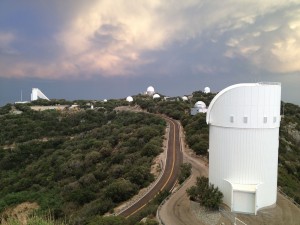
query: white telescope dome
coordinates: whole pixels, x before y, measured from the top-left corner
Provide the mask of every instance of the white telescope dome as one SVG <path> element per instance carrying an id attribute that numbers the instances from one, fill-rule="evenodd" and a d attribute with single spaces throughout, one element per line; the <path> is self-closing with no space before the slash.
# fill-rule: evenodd
<path id="1" fill-rule="evenodd" d="M 206 104 L 202 101 L 197 101 L 194 106 L 196 108 L 202 108 L 202 109 L 206 108 Z"/>
<path id="2" fill-rule="evenodd" d="M 210 88 L 209 87 L 205 87 L 204 89 L 204 93 L 210 93 Z"/>
<path id="3" fill-rule="evenodd" d="M 155 94 L 153 95 L 153 99 L 157 99 L 161 97 L 159 96 L 161 95 Z"/>
<path id="4" fill-rule="evenodd" d="M 187 101 L 189 99 L 185 96 L 183 96 L 182 99 L 183 101 Z"/>
<path id="5" fill-rule="evenodd" d="M 134 99 L 130 96 L 129 95 L 126 99 L 127 102 L 132 102 L 133 100 Z"/>
<path id="6" fill-rule="evenodd" d="M 103 102 L 107 102 L 107 99 L 104 99 Z"/>
<path id="7" fill-rule="evenodd" d="M 147 89 L 147 94 L 149 95 L 153 95 L 155 92 L 155 90 L 153 86 L 149 86 Z"/>

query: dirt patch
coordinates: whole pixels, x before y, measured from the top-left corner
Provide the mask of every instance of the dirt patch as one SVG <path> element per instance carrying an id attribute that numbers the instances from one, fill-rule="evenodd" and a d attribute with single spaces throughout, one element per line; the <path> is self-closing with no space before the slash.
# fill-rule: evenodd
<path id="1" fill-rule="evenodd" d="M 136 106 L 120 106 L 115 108 L 116 111 L 124 111 L 139 112 L 146 112 L 146 111 L 142 109 L 139 105 L 134 105 Z"/>
<path id="2" fill-rule="evenodd" d="M 9 208 L 2 213 L 0 220 L 1 224 L 6 225 L 8 225 L 8 219 L 15 219 L 20 222 L 21 225 L 26 225 L 27 223 L 28 216 L 35 210 L 39 208 L 39 206 L 37 203 L 33 202 L 34 203 L 29 202 L 25 202 L 11 208 Z"/>

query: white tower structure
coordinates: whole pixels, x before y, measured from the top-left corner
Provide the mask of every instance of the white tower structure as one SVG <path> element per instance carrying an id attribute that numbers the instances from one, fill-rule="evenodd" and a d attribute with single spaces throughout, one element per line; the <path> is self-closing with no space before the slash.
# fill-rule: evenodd
<path id="1" fill-rule="evenodd" d="M 155 94 L 155 90 L 153 86 L 149 86 L 147 89 L 146 94 L 151 96 Z"/>
<path id="2" fill-rule="evenodd" d="M 204 93 L 210 93 L 210 88 L 209 87 L 205 87 L 204 89 Z"/>
<path id="3" fill-rule="evenodd" d="M 277 177 L 278 155 L 280 116 L 281 88 L 280 83 L 250 83 L 248 84 L 237 84 L 224 89 L 215 96 L 209 106 L 206 119 L 209 126 L 209 182 L 218 187 L 224 195 L 223 202 L 229 206 L 232 211 L 252 214 L 256 214 L 259 209 L 276 204 L 277 194 Z"/>
<path id="4" fill-rule="evenodd" d="M 37 88 L 32 88 L 31 99 L 31 101 L 34 101 L 40 99 L 40 98 L 43 99 L 49 100 L 42 92 L 42 91 Z"/>

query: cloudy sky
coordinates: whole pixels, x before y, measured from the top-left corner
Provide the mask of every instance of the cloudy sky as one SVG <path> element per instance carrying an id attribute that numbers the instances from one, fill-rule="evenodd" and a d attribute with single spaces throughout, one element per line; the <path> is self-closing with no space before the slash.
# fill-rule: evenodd
<path id="1" fill-rule="evenodd" d="M 153 85 L 158 92 L 167 95 L 184 95 L 208 86 L 216 93 L 230 84 L 245 82 L 273 81 L 282 83 L 282 97 L 284 101 L 300 104 L 300 0 L 293 1 L 285 0 L 265 0 L 261 1 L 243 0 L 176 0 L 52 0 L 28 0 L 24 1 L 12 0 L 0 0 L 0 105 L 20 100 L 20 93 L 23 89 L 23 100 L 29 100 L 31 87 L 39 87 L 49 98 L 88 99 L 119 98 L 145 91 L 148 85 Z"/>

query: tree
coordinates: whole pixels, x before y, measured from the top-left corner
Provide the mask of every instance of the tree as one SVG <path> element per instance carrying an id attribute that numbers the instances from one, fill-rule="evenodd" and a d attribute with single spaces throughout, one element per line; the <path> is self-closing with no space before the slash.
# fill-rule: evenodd
<path id="1" fill-rule="evenodd" d="M 219 190 L 217 186 L 215 189 L 214 185 L 209 183 L 208 178 L 204 177 L 197 177 L 196 185 L 191 187 L 187 189 L 187 193 L 191 200 L 198 202 L 202 205 L 209 209 L 218 209 L 219 206 L 222 202 L 223 195 Z"/>
<path id="2" fill-rule="evenodd" d="M 184 163 L 180 166 L 180 170 L 178 180 L 180 184 L 184 182 L 191 174 L 192 165 L 189 163 Z"/>

